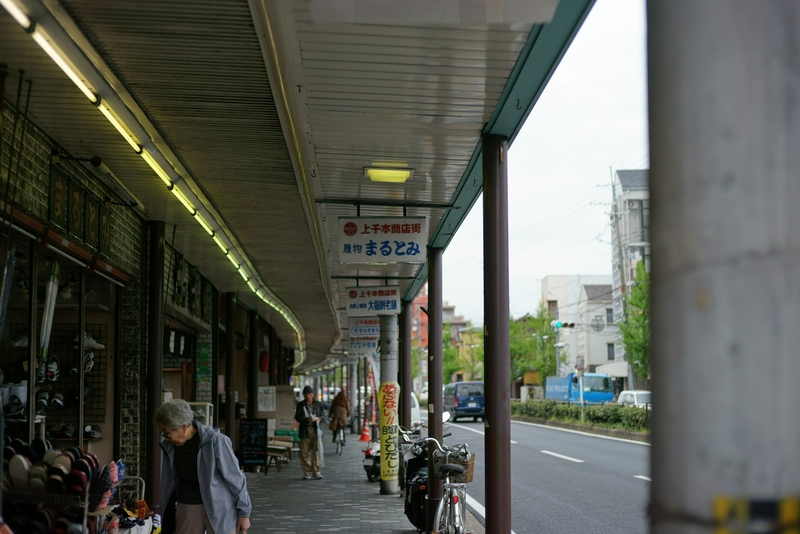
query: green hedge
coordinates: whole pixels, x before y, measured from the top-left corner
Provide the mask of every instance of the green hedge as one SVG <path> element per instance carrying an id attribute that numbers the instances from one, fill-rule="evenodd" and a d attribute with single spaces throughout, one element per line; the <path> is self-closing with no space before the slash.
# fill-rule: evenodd
<path id="1" fill-rule="evenodd" d="M 621 428 L 626 430 L 642 432 L 649 431 L 651 411 L 640 408 L 620 406 L 615 404 L 605 404 L 601 405 L 586 405 L 585 410 L 585 423 L 591 425 L 612 428 Z M 573 422 L 581 422 L 581 405 L 552 401 L 528 400 L 524 402 L 512 401 L 511 406 L 511 414 L 521 416 Z"/>

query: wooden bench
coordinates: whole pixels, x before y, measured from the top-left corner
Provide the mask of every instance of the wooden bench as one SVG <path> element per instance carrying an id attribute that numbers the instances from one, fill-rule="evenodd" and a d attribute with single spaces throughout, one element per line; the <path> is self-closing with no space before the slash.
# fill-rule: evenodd
<path id="1" fill-rule="evenodd" d="M 286 459 L 286 451 L 285 447 L 279 446 L 267 445 L 267 459 L 265 473 L 265 477 L 268 472 L 271 465 L 274 465 L 281 472 L 281 466 L 282 460 Z"/>

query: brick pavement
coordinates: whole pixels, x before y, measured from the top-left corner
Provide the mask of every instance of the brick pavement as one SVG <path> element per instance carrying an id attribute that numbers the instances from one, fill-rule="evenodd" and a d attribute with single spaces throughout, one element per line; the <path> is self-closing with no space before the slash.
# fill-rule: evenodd
<path id="1" fill-rule="evenodd" d="M 250 533 L 303 534 L 326 532 L 412 534 L 417 532 L 403 513 L 403 502 L 399 495 L 380 495 L 380 483 L 369 482 L 362 466 L 364 443 L 357 440 L 358 435 L 350 435 L 342 456 L 335 456 L 329 432 L 325 436 L 325 463 L 322 480 L 303 480 L 298 455 L 289 464 L 283 464 L 280 472 L 271 467 L 269 473 L 247 473 L 248 486 L 253 505 Z M 484 528 L 472 517 L 468 517 L 468 524 L 478 534 L 482 534 Z"/>

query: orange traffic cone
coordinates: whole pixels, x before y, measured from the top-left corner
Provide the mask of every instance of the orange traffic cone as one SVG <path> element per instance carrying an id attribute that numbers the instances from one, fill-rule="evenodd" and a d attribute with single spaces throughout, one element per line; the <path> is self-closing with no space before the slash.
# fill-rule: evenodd
<path id="1" fill-rule="evenodd" d="M 367 422 L 365 419 L 364 423 L 359 441 L 363 442 L 367 442 L 371 441 L 371 433 Z"/>

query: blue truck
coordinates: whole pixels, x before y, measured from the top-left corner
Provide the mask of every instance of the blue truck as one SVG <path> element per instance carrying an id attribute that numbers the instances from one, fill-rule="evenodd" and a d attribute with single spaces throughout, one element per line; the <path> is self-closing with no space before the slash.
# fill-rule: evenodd
<path id="1" fill-rule="evenodd" d="M 614 394 L 614 381 L 610 375 L 598 373 L 584 373 L 583 380 L 583 401 L 588 404 L 609 402 L 613 400 Z M 546 377 L 545 398 L 549 400 L 555 400 L 567 402 L 580 402 L 580 396 L 579 381 L 577 373 L 571 373 L 563 377 Z"/>

